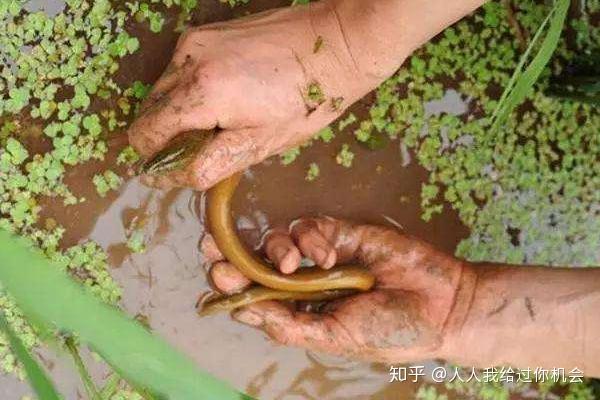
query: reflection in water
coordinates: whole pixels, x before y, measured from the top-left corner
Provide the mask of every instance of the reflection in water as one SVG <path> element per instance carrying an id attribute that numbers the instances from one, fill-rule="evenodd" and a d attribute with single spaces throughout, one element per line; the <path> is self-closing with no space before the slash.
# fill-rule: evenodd
<path id="1" fill-rule="evenodd" d="M 31 395 L 31 391 L 26 383 L 21 381 L 17 381 L 15 377 L 11 375 L 0 375 L 0 398 L 4 399 L 8 399 L 15 400 L 20 399 L 26 395 Z"/>
<path id="2" fill-rule="evenodd" d="M 52 17 L 64 10 L 65 6 L 65 0 L 28 0 L 23 3 L 23 7 L 26 11 L 30 12 L 34 12 L 43 11 L 48 15 Z"/>
<path id="3" fill-rule="evenodd" d="M 320 365 L 326 368 L 334 368 L 346 370 L 349 370 L 359 365 L 359 362 L 346 359 L 342 357 L 331 355 L 325 353 L 312 351 L 307 351 L 307 355 L 315 364 Z"/>
<path id="4" fill-rule="evenodd" d="M 424 106 L 425 111 L 425 115 L 427 118 L 434 115 L 439 115 L 443 113 L 454 115 L 462 115 L 468 111 L 468 105 L 466 101 L 464 101 L 459 93 L 453 89 L 448 89 L 446 91 L 441 99 L 427 102 Z"/>
<path id="5" fill-rule="evenodd" d="M 348 366 L 344 368 L 334 367 L 326 367 L 311 359 L 311 365 L 299 373 L 284 392 L 279 394 L 274 398 L 281 399 L 346 399 L 350 398 L 357 399 L 371 399 L 373 394 L 383 389 L 388 380 L 387 376 L 383 376 L 379 371 L 374 370 L 367 364 L 349 362 Z M 409 396 L 405 386 L 397 391 L 398 398 L 405 398 Z"/>

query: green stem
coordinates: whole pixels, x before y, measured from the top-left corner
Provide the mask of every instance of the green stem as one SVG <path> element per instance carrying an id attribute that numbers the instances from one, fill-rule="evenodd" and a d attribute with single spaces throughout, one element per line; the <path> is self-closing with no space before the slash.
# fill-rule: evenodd
<path id="1" fill-rule="evenodd" d="M 65 340 L 65 345 L 73 359 L 76 367 L 81 378 L 87 393 L 90 400 L 102 400 L 102 399 L 81 357 L 77 347 L 72 337 L 70 337 Z"/>

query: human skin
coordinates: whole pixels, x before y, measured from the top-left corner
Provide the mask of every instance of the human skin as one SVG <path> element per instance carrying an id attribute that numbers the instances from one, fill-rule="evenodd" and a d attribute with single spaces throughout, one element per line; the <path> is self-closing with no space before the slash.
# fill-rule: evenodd
<path id="1" fill-rule="evenodd" d="M 129 132 L 130 143 L 146 158 L 158 151 L 173 137 L 187 130 L 220 128 L 218 135 L 186 169 L 157 177 L 147 177 L 147 182 L 159 187 L 188 186 L 202 191 L 238 171 L 307 140 L 321 128 L 334 120 L 349 106 L 394 73 L 409 54 L 446 27 L 483 4 L 483 0 L 326 0 L 309 5 L 280 9 L 229 22 L 207 25 L 189 30 L 180 39 L 173 60 L 153 90 Z M 356 226 L 331 219 L 296 223 L 289 235 L 287 230 L 274 231 L 266 241 L 266 253 L 284 273 L 294 272 L 302 255 L 310 258 L 325 269 L 354 256 L 375 274 L 378 283 L 374 291 L 330 304 L 322 314 L 296 312 L 276 302 L 265 302 L 242 309 L 234 315 L 238 320 L 262 328 L 279 342 L 377 362 L 396 362 L 435 358 L 443 358 L 470 365 L 487 366 L 507 363 L 516 366 L 577 367 L 590 376 L 600 376 L 600 350 L 590 336 L 598 331 L 600 320 L 594 317 L 600 304 L 599 270 L 572 270 L 470 264 L 443 254 L 423 242 L 380 227 Z M 222 261 L 215 264 L 210 274 L 217 287 L 228 294 L 247 287 L 248 282 L 229 263 Z M 323 102 L 307 95 L 309 87 L 316 84 L 323 92 Z"/>
<path id="2" fill-rule="evenodd" d="M 238 321 L 263 329 L 271 338 L 280 343 L 367 361 L 394 363 L 440 358 L 462 365 L 485 367 L 505 365 L 522 368 L 564 368 L 566 375 L 576 367 L 588 376 L 600 376 L 600 346 L 595 339 L 600 326 L 597 310 L 600 305 L 600 270 L 468 263 L 445 254 L 419 239 L 402 234 L 394 229 L 368 225 L 357 225 L 329 218 L 310 218 L 297 221 L 287 230 L 273 230 L 264 239 L 264 249 L 266 254 L 282 272 L 291 273 L 298 268 L 302 256 L 310 258 L 320 267 L 329 268 L 337 262 L 359 261 L 377 278 L 373 291 L 330 303 L 319 313 L 301 312 L 279 302 L 264 302 L 250 305 L 232 314 Z M 252 284 L 230 264 L 219 260 L 218 250 L 213 249 L 212 281 L 219 290 L 225 293 L 235 293 Z M 211 247 L 209 238 L 204 246 Z"/>
<path id="3" fill-rule="evenodd" d="M 139 116 L 129 129 L 129 141 L 142 156 L 148 157 L 163 148 L 170 139 L 185 131 L 217 128 L 222 129 L 214 140 L 185 169 L 158 177 L 146 177 L 146 182 L 158 187 L 184 186 L 205 190 L 224 178 L 309 139 L 320 129 L 339 117 L 347 107 L 365 95 L 394 73 L 410 53 L 443 29 L 479 6 L 484 0 L 432 0 L 425 2 L 418 0 L 325 0 L 308 5 L 276 9 L 237 20 L 191 28 L 181 36 L 171 62 L 143 105 Z M 320 88 L 323 94 L 322 99 L 307 94 L 311 86 Z"/>

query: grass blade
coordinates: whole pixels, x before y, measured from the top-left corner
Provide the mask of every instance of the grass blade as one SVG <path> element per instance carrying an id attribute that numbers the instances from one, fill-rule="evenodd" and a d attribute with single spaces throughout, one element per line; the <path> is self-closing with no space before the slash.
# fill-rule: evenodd
<path id="1" fill-rule="evenodd" d="M 548 63 L 558 44 L 564 25 L 570 2 L 570 0 L 556 0 L 553 7 L 547 17 L 537 30 L 525 53 L 522 56 L 517 67 L 514 72 L 509 83 L 505 89 L 492 116 L 492 130 L 497 129 L 508 117 L 515 107 L 517 107 L 526 97 Z M 549 23 L 548 31 L 540 47 L 538 52 L 527 67 L 523 69 L 534 47 L 541 37 L 542 34 Z"/>
<path id="2" fill-rule="evenodd" d="M 40 254 L 29 250 L 23 242 L 0 230 L 0 282 L 5 290 L 9 292 L 25 315 L 34 317 L 67 333 L 76 332 L 81 342 L 89 345 L 120 373 L 123 378 L 137 387 L 144 388 L 161 398 L 184 400 L 209 399 L 227 400 L 250 399 L 222 382 L 199 370 L 193 362 L 171 348 L 168 344 L 116 309 L 103 303 L 69 278 Z"/>
<path id="3" fill-rule="evenodd" d="M 502 94 L 497 106 L 492 116 L 492 120 L 496 119 L 500 110 L 504 108 L 506 99 L 511 92 L 517 79 L 521 76 L 523 69 L 529 58 L 535 46 L 541 37 L 555 10 L 553 7 L 542 23 L 538 28 L 525 51 L 521 57 L 505 89 Z"/>
<path id="4" fill-rule="evenodd" d="M 43 369 L 31 356 L 23 344 L 10 327 L 3 313 L 0 313 L 0 330 L 4 332 L 10 344 L 11 349 L 23 367 L 26 373 L 31 386 L 40 400 L 59 400 L 61 399 L 50 380 Z"/>
<path id="5" fill-rule="evenodd" d="M 100 395 L 82 359 L 77 346 L 74 341 L 73 337 L 68 337 L 65 341 L 65 346 L 70 354 L 73 360 L 81 379 L 89 399 L 90 400 L 101 400 Z"/>

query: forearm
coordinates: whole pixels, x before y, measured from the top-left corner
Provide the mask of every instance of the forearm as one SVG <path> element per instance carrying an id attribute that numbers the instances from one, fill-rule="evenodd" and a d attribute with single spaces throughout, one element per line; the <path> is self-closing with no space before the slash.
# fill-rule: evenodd
<path id="1" fill-rule="evenodd" d="M 359 0 L 324 0 L 330 3 L 338 19 L 349 51 L 362 72 L 371 76 L 376 80 L 382 80 L 393 74 L 400 66 L 405 58 L 444 29 L 475 10 L 485 2 L 485 0 L 374 0 L 369 1 Z"/>
<path id="2" fill-rule="evenodd" d="M 563 367 L 568 372 L 577 367 L 588 376 L 600 376 L 600 346 L 596 338 L 600 328 L 600 269 L 574 269 L 539 267 L 517 267 L 485 264 L 472 267 L 476 277 L 475 289 L 466 309 L 466 314 L 459 326 L 454 327 L 444 356 L 450 360 L 465 365 L 484 367 L 499 365 L 511 365 L 517 367 L 546 368 Z"/>

